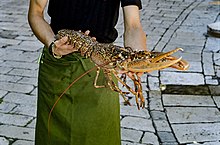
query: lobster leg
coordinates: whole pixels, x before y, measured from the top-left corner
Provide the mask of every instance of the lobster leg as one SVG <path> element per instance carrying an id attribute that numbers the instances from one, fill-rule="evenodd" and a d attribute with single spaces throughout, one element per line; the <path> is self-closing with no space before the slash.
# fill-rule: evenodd
<path id="1" fill-rule="evenodd" d="M 112 71 L 114 75 L 122 85 L 124 85 L 131 93 L 135 95 L 135 97 L 138 109 L 139 109 L 141 108 L 139 107 L 144 108 L 145 104 L 145 102 L 142 92 L 141 80 L 138 76 L 138 80 L 136 79 L 134 75 L 131 77 L 130 77 L 134 83 L 135 89 L 135 91 L 130 88 L 132 87 L 130 87 L 123 81 L 117 76 L 117 72 L 113 70 Z M 139 102 L 138 98 L 139 99 L 140 97 L 140 104 Z"/>
<path id="2" fill-rule="evenodd" d="M 145 106 L 145 102 L 142 91 L 141 78 L 136 75 L 135 77 L 135 74 L 131 74 L 133 75 L 130 77 L 134 83 L 135 89 L 136 93 L 137 92 L 135 96 L 136 102 L 138 109 L 139 111 L 141 106 L 142 110 Z M 137 76 L 137 80 L 136 78 Z"/>
<path id="3" fill-rule="evenodd" d="M 113 81 L 112 79 L 111 72 L 106 70 L 104 70 L 104 74 L 106 75 L 106 80 L 107 78 L 108 85 L 110 88 L 112 90 L 119 93 L 123 98 L 125 102 L 125 104 L 127 104 L 131 106 L 130 102 L 129 101 L 125 96 L 124 94 L 127 94 L 127 92 L 122 92 L 118 87 Z"/>
<path id="4" fill-rule="evenodd" d="M 123 81 L 117 76 L 117 72 L 114 70 L 112 70 L 112 71 L 114 75 L 121 84 L 125 86 L 128 90 L 130 92 L 136 96 L 137 95 L 136 91 L 132 90 L 131 87 L 130 87 Z"/>
<path id="5" fill-rule="evenodd" d="M 98 79 L 100 72 L 100 67 L 97 67 L 96 77 L 95 78 L 94 83 L 94 87 L 97 88 L 101 88 L 105 87 L 105 85 L 99 86 L 97 84 Z"/>
<path id="6" fill-rule="evenodd" d="M 139 84 L 138 95 L 138 96 L 140 99 L 140 106 L 143 110 L 145 106 L 145 100 L 143 96 L 142 90 L 141 79 L 139 76 L 137 76 Z"/>

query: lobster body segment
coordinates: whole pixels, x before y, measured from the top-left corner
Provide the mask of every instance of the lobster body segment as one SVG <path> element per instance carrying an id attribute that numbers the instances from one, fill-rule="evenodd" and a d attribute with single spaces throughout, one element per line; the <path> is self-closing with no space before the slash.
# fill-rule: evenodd
<path id="1" fill-rule="evenodd" d="M 178 51 L 183 49 L 177 48 L 171 51 L 165 53 L 159 52 L 139 51 L 135 51 L 128 47 L 123 47 L 117 46 L 111 43 L 110 44 L 100 43 L 95 40 L 91 37 L 81 32 L 72 30 L 63 29 L 59 31 L 55 38 L 59 39 L 65 36 L 69 37 L 68 38 L 68 44 L 73 45 L 81 54 L 83 56 L 90 58 L 92 62 L 94 62 L 97 67 L 97 75 L 94 81 L 94 85 L 97 89 L 104 86 L 97 86 L 96 84 L 98 77 L 100 69 L 103 69 L 107 81 L 108 86 L 113 90 L 121 94 L 125 100 L 129 105 L 129 103 L 125 96 L 123 96 L 127 93 L 121 91 L 112 80 L 111 75 L 112 73 L 130 92 L 136 96 L 136 101 L 138 108 L 140 107 L 144 108 L 145 103 L 144 98 L 142 92 L 141 80 L 137 73 L 149 72 L 166 68 L 171 67 L 180 70 L 187 70 L 189 66 L 188 62 L 187 62 L 181 58 L 177 58 L 171 55 Z M 126 84 L 125 79 L 123 80 L 116 75 L 122 72 L 122 76 L 126 77 L 126 73 L 132 72 L 132 76 L 128 76 L 134 81 L 135 90 Z"/>

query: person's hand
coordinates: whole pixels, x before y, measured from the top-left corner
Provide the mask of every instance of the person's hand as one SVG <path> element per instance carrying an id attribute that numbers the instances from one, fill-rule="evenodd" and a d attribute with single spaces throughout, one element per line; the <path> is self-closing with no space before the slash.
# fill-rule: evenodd
<path id="1" fill-rule="evenodd" d="M 78 51 L 79 48 L 75 48 L 73 45 L 69 45 L 68 42 L 68 37 L 66 36 L 64 37 L 63 37 L 60 39 L 55 41 L 54 44 L 55 44 L 54 46 L 53 53 L 58 56 L 62 56 L 65 55 Z M 90 31 L 88 29 L 85 33 L 85 35 L 89 35 Z M 96 38 L 92 37 L 93 40 L 96 40 L 94 39 Z"/>
<path id="2" fill-rule="evenodd" d="M 78 50 L 71 45 L 69 45 L 67 44 L 68 40 L 68 37 L 64 36 L 66 37 L 62 37 L 61 39 L 55 41 L 54 44 L 53 53 L 58 56 L 61 56 L 69 54 L 75 51 L 76 51 Z"/>

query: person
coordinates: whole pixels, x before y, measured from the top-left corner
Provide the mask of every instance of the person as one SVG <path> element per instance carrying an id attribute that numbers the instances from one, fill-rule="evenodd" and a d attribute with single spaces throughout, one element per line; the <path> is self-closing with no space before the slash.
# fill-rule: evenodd
<path id="1" fill-rule="evenodd" d="M 80 30 L 88 34 L 88 30 L 90 31 L 89 35 L 96 38 L 99 43 L 113 43 L 118 35 L 115 26 L 118 20 L 120 3 L 123 10 L 124 26 L 124 46 L 137 50 L 147 50 L 146 45 L 146 35 L 143 30 L 140 20 L 139 9 L 141 9 L 141 0 L 49 0 L 30 0 L 30 4 L 28 14 L 28 20 L 33 32 L 36 36 L 45 46 L 42 53 L 39 69 L 38 84 L 38 92 L 37 113 L 35 139 L 35 145 L 98 145 L 121 145 L 120 124 L 120 107 L 118 94 L 108 88 L 94 88 L 93 83 L 96 73 L 94 70 L 80 79 L 70 88 L 66 92 L 56 105 L 51 115 L 49 129 L 47 123 L 50 110 L 60 95 L 72 82 L 86 71 L 94 67 L 94 65 L 89 59 L 80 55 L 73 46 L 67 44 L 68 37 L 64 37 L 55 41 L 55 36 L 59 30 L 64 29 Z M 51 18 L 50 24 L 44 18 L 44 11 L 49 1 L 48 13 Z M 101 85 L 105 83 L 105 78 L 102 72 L 97 83 Z"/>

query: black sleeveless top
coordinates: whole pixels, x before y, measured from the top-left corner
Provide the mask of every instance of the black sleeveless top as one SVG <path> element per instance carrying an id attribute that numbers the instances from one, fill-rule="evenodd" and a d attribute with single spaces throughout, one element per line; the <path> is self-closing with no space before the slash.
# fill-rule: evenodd
<path id="1" fill-rule="evenodd" d="M 106 43 L 112 42 L 117 38 L 118 34 L 115 28 L 114 28 L 118 20 L 120 1 L 122 7 L 129 5 L 137 5 L 141 10 L 141 0 L 50 0 L 49 2 L 48 13 L 51 18 L 51 24 L 50 24 L 55 34 L 56 34 L 58 30 L 63 29 L 69 29 L 87 31 L 85 30 L 90 30 L 90 35 L 96 37 L 97 41 L 101 42 Z"/>

